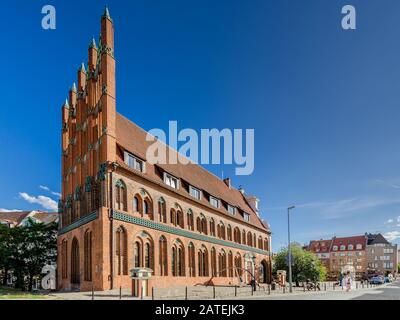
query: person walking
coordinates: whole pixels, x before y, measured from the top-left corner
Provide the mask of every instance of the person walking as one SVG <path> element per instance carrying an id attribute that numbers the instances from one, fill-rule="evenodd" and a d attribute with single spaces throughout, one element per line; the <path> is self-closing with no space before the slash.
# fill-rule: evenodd
<path id="1" fill-rule="evenodd" d="M 345 277 L 345 282 L 346 290 L 348 293 L 351 289 L 352 285 L 352 280 L 350 272 L 347 272 L 346 276 Z"/>

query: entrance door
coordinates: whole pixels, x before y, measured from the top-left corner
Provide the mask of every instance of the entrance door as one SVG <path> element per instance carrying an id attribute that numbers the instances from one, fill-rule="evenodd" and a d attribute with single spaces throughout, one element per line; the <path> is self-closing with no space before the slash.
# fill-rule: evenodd
<path id="1" fill-rule="evenodd" d="M 72 242 L 71 255 L 71 284 L 75 285 L 79 285 L 80 283 L 80 256 L 79 245 L 78 241 L 75 237 Z"/>

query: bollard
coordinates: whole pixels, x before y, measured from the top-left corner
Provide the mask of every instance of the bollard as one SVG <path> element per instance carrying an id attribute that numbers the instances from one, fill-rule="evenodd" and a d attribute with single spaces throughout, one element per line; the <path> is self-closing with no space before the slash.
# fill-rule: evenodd
<path id="1" fill-rule="evenodd" d="M 285 287 L 284 285 L 283 290 L 283 294 L 285 294 L 286 285 Z"/>
<path id="2" fill-rule="evenodd" d="M 270 296 L 271 292 L 270 283 L 269 285 L 268 283 L 268 293 Z"/>
<path id="3" fill-rule="evenodd" d="M 251 286 L 251 294 L 253 297 L 254 293 L 253 286 Z"/>
<path id="4" fill-rule="evenodd" d="M 122 288 L 120 285 L 119 292 L 119 300 L 123 299 L 122 298 Z"/>
<path id="5" fill-rule="evenodd" d="M 358 290 L 358 282 L 356 282 L 356 290 Z"/>
<path id="6" fill-rule="evenodd" d="M 188 300 L 188 288 L 186 285 L 185 290 L 185 300 Z"/>
<path id="7" fill-rule="evenodd" d="M 326 287 L 326 283 L 324 283 L 324 291 L 328 290 L 327 289 Z"/>
<path id="8" fill-rule="evenodd" d="M 215 285 L 214 287 L 213 285 L 213 297 L 215 300 L 216 296 Z"/>
<path id="9" fill-rule="evenodd" d="M 235 297 L 237 297 L 237 286 L 235 284 Z"/>
<path id="10" fill-rule="evenodd" d="M 307 291 L 306 290 L 305 284 L 303 282 L 303 292 Z"/>
<path id="11" fill-rule="evenodd" d="M 154 287 L 152 287 L 152 300 L 154 300 Z"/>
<path id="12" fill-rule="evenodd" d="M 335 291 L 335 284 L 333 284 L 333 291 Z"/>

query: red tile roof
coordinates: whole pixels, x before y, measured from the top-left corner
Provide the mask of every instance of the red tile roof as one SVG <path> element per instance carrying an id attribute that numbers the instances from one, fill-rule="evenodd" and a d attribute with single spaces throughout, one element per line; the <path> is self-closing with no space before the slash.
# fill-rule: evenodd
<path id="1" fill-rule="evenodd" d="M 23 219 L 30 214 L 31 211 L 14 211 L 12 212 L 0 212 L 0 221 L 1 221 L 14 224 L 15 225 L 17 225 L 22 222 Z"/>
<path id="2" fill-rule="evenodd" d="M 192 200 L 207 206 L 212 210 L 216 210 L 232 218 L 244 223 L 243 218 L 239 213 L 232 217 L 222 205 L 218 210 L 211 206 L 204 196 L 200 201 L 190 197 L 188 190 L 182 187 L 177 190 L 170 188 L 163 183 L 162 175 L 158 172 L 159 168 L 184 181 L 191 185 L 200 189 L 215 197 L 221 199 L 229 204 L 237 207 L 250 215 L 250 224 L 266 231 L 267 229 L 264 224 L 247 202 L 243 194 L 238 190 L 232 187 L 230 188 L 220 179 L 199 165 L 191 163 L 187 164 L 177 163 L 179 164 L 161 164 L 153 165 L 146 162 L 146 173 L 140 173 L 129 168 L 124 162 L 122 157 L 120 156 L 117 163 L 124 168 L 151 181 L 159 184 L 163 187 L 172 191 L 188 197 Z M 146 151 L 153 142 L 146 141 L 147 132 L 123 116 L 117 113 L 116 120 L 116 134 L 117 142 L 123 149 L 146 161 Z M 167 146 L 167 156 L 171 153 L 178 153 L 175 150 Z"/>
<path id="3" fill-rule="evenodd" d="M 322 253 L 326 252 L 330 252 L 331 244 L 332 244 L 332 240 L 311 240 L 308 249 L 313 252 L 318 252 Z"/>
<path id="4" fill-rule="evenodd" d="M 340 250 L 340 245 L 345 245 L 346 247 L 346 251 L 350 251 L 357 250 L 356 247 L 357 243 L 362 245 L 362 249 L 360 250 L 364 250 L 366 246 L 367 242 L 367 237 L 364 235 L 361 236 L 341 237 L 333 238 L 333 241 L 332 246 L 338 246 L 338 250 Z M 349 244 L 353 245 L 353 249 L 352 250 L 348 250 L 348 246 Z"/>

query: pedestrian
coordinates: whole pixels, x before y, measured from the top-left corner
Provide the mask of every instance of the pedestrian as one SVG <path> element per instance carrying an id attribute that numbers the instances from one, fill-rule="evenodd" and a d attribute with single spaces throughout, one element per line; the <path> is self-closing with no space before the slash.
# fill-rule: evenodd
<path id="1" fill-rule="evenodd" d="M 349 271 L 345 277 L 346 292 L 347 291 L 348 293 L 351 289 L 352 283 L 352 279 L 350 273 Z"/>

